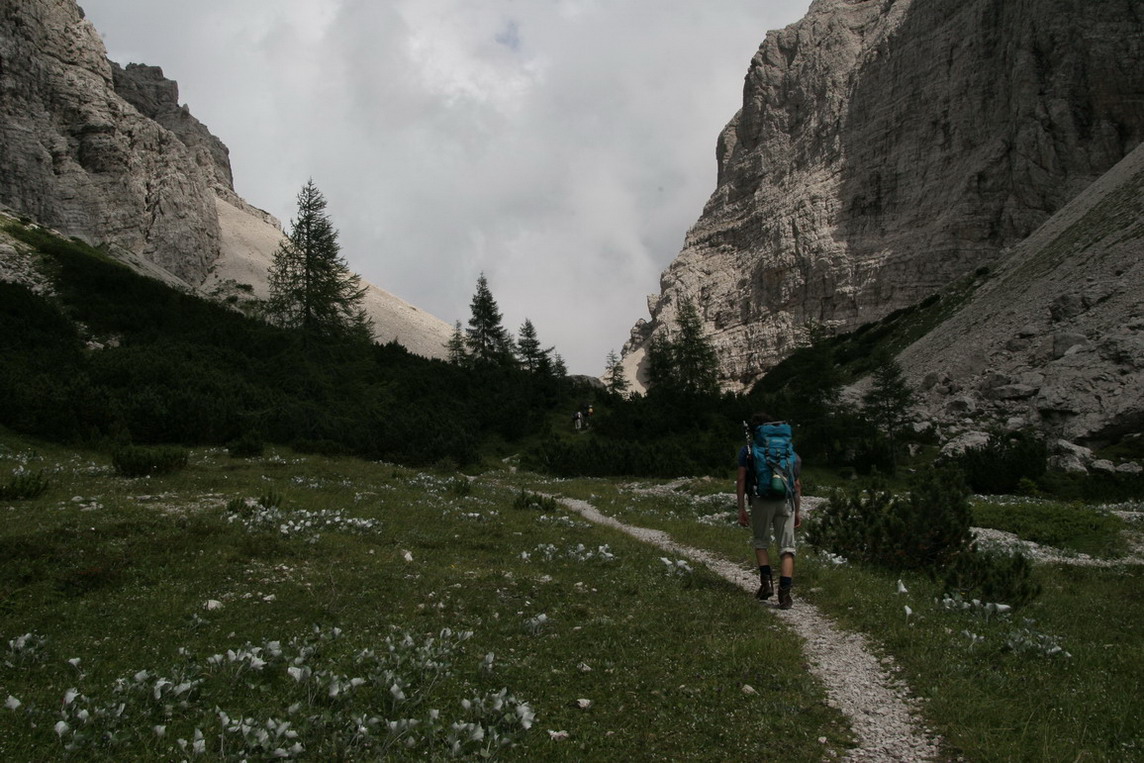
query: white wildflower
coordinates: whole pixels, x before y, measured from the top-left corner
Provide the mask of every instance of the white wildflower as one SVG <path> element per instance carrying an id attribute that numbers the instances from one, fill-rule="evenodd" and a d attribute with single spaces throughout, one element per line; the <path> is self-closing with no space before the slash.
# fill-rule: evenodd
<path id="1" fill-rule="evenodd" d="M 20 700 L 11 695 L 8 695 L 5 705 L 6 709 L 14 710 L 18 709 L 22 704 Z"/>
<path id="2" fill-rule="evenodd" d="M 552 741 L 564 741 L 568 739 L 570 735 L 567 731 L 563 730 L 555 731 L 557 730 L 548 730 L 547 734 L 548 733 Z"/>
<path id="3" fill-rule="evenodd" d="M 516 706 L 515 710 L 520 720 L 522 726 L 525 730 L 529 730 L 535 718 L 535 713 L 527 703 L 521 703 Z"/>
<path id="4" fill-rule="evenodd" d="M 897 592 L 900 594 L 908 593 L 908 590 L 900 578 L 897 581 Z"/>

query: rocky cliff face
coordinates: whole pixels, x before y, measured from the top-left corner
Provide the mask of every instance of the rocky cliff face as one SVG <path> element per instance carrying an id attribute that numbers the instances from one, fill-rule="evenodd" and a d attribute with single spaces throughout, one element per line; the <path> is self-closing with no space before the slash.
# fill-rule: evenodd
<path id="1" fill-rule="evenodd" d="M 803 21 L 767 35 L 746 75 L 743 106 L 718 138 L 718 185 L 677 258 L 662 275 L 661 294 L 648 298 L 652 321 L 638 323 L 624 352 L 630 366 L 638 365 L 645 345 L 655 333 L 673 329 L 678 300 L 690 296 L 698 305 L 720 357 L 722 378 L 730 389 L 749 386 L 796 344 L 812 321 L 846 331 L 920 299 L 980 265 L 992 265 L 1144 139 L 1144 12 L 1135 0 L 964 0 L 816 0 Z"/>
<path id="2" fill-rule="evenodd" d="M 1014 249 L 988 280 L 958 312 L 900 354 L 900 362 L 920 392 L 929 417 L 954 436 L 973 429 L 1018 429 L 1032 426 L 1063 439 L 1100 445 L 1118 440 L 1126 434 L 1144 431 L 1144 256 L 1144 148 L 1142 144 Z"/>
<path id="3" fill-rule="evenodd" d="M 155 263 L 189 284 L 197 283 L 217 256 L 220 236 L 212 186 L 190 151 L 176 135 L 136 109 L 115 92 L 113 69 L 99 35 L 74 2 L 58 0 L 1 0 L 0 5 L 0 153 L 0 203 L 43 224 L 94 243 L 111 243 Z"/>
<path id="4" fill-rule="evenodd" d="M 178 86 L 157 67 L 134 64 L 123 67 L 108 61 L 102 39 L 74 0 L 0 0 L 0 195 L 0 206 L 63 233 L 102 246 L 146 274 L 208 293 L 225 295 L 235 290 L 264 297 L 267 289 L 266 269 L 283 235 L 279 220 L 246 202 L 234 191 L 227 147 L 178 102 Z M 440 358 L 453 327 L 370 284 L 366 308 L 374 320 L 379 341 L 397 340 L 415 353 Z"/>

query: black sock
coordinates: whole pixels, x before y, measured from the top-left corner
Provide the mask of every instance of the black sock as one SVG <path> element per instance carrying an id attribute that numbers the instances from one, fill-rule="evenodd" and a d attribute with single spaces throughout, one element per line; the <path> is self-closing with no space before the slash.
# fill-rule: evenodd
<path id="1" fill-rule="evenodd" d="M 780 580 L 779 587 L 783 589 L 789 589 L 793 586 L 793 581 L 792 577 L 782 576 L 781 575 Z"/>
<path id="2" fill-rule="evenodd" d="M 759 568 L 760 578 L 763 582 L 771 580 L 772 574 L 771 567 L 768 565 L 760 565 Z"/>

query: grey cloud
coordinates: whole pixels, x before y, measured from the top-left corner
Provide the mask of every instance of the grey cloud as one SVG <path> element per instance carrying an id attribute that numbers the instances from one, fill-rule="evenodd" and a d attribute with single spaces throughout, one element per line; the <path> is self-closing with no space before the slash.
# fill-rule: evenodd
<path id="1" fill-rule="evenodd" d="M 325 194 L 347 258 L 366 278 L 448 321 L 465 320 L 477 276 L 483 270 L 513 332 L 529 317 L 546 344 L 555 344 L 575 372 L 600 373 L 608 350 L 620 348 L 633 321 L 646 314 L 644 304 L 715 184 L 714 144 L 719 131 L 740 105 L 742 76 L 767 30 L 786 25 L 805 12 L 810 0 L 730 0 L 666 4 L 658 0 L 519 2 L 511 0 L 243 0 L 87 0 L 82 4 L 105 37 L 112 59 L 157 64 L 179 83 L 184 102 L 230 147 L 237 188 L 248 200 L 287 220 L 302 182 L 312 176 Z"/>

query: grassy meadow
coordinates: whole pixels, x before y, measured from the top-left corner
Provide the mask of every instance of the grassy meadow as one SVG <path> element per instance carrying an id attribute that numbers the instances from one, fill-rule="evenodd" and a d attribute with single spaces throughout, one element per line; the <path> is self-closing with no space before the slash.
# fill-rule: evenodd
<path id="1" fill-rule="evenodd" d="M 521 478 L 494 472 L 477 478 L 421 472 L 382 463 L 275 452 L 258 459 L 232 459 L 222 450 L 193 450 L 187 468 L 170 476 L 132 480 L 114 475 L 107 458 L 4 437 L 0 474 L 43 472 L 50 486 L 39 498 L 1 502 L 0 558 L 0 754 L 3 760 L 444 758 L 495 755 L 504 759 L 752 759 L 762 750 L 786 760 L 813 760 L 848 743 L 846 723 L 802 670 L 799 642 L 741 591 L 704 570 L 668 569 L 654 549 L 594 526 L 521 490 Z"/>
<path id="2" fill-rule="evenodd" d="M 844 627 L 868 634 L 883 654 L 892 655 L 903 679 L 924 702 L 921 709 L 929 725 L 944 737 L 949 757 L 977 761 L 1013 761 L 1144 760 L 1144 599 L 1144 578 L 1139 565 L 1116 564 L 1106 567 L 1038 564 L 1034 572 L 1045 591 L 1028 606 L 1000 613 L 987 602 L 965 602 L 946 597 L 938 584 L 922 575 L 900 575 L 862 567 L 803 548 L 796 572 L 796 599 L 809 599 Z M 703 479 L 686 482 L 668 498 L 599 480 L 563 484 L 564 492 L 592 500 L 603 511 L 626 522 L 663 529 L 681 541 L 734 558 L 750 559 L 744 536 L 731 525 L 729 482 Z M 1063 526 L 1074 531 L 1061 550 L 1114 558 L 1144 531 L 1144 507 L 1134 503 L 1115 507 L 1135 514 L 1128 523 L 1103 508 L 1032 500 L 1007 500 L 1009 511 L 998 514 L 995 501 L 977 500 L 974 507 L 975 524 L 1037 537 L 1058 534 Z M 897 590 L 900 579 L 907 592 Z"/>
<path id="3" fill-rule="evenodd" d="M 117 476 L 106 457 L 1 435 L 0 484 L 14 474 L 44 474 L 49 488 L 35 499 L 0 501 L 0 702 L 0 758 L 5 760 L 250 759 L 409 759 L 495 756 L 509 760 L 821 760 L 844 752 L 850 740 L 846 723 L 805 668 L 798 639 L 746 593 L 701 568 L 665 564 L 658 550 L 589 523 L 539 494 L 579 497 L 627 523 L 664 529 L 678 540 L 750 563 L 745 532 L 733 525 L 728 481 L 704 478 L 662 487 L 662 481 L 552 480 L 499 468 L 473 478 L 360 460 L 271 451 L 261 458 L 235 459 L 221 449 L 193 449 L 187 467 L 169 476 L 133 479 Z M 898 578 L 804 550 L 799 561 L 795 599 L 811 600 L 845 627 L 867 633 L 921 698 L 926 722 L 944 736 L 949 756 L 975 760 L 1143 760 L 1144 591 L 1138 567 L 1037 566 L 1044 594 L 1025 608 L 1008 612 L 947 598 L 924 576 Z M 1101 524 L 1122 540 L 1140 524 Z"/>

